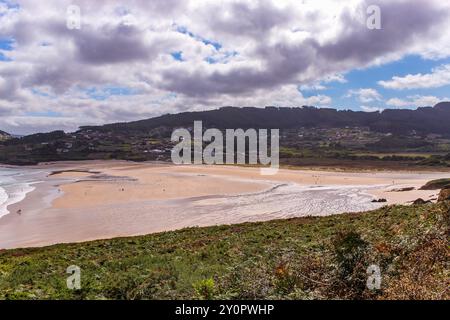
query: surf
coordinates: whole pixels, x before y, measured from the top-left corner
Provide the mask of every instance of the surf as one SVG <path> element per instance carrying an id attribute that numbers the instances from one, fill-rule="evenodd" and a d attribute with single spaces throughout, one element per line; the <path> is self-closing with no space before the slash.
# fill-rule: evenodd
<path id="1" fill-rule="evenodd" d="M 17 172 L 14 170 L 0 170 L 0 218 L 10 213 L 8 209 L 9 206 L 17 203 L 25 199 L 27 194 L 35 189 L 32 182 L 24 181 L 19 181 L 18 177 L 21 177 L 26 173 L 22 172 Z"/>
<path id="2" fill-rule="evenodd" d="M 9 198 L 9 197 L 5 189 L 1 187 L 0 188 L 0 217 L 8 213 L 8 212 L 6 209 L 6 205 L 5 205 Z"/>

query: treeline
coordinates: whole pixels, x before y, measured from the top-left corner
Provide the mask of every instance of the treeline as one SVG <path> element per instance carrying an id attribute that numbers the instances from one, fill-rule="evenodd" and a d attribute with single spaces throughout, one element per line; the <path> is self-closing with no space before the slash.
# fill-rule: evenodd
<path id="1" fill-rule="evenodd" d="M 225 107 L 215 110 L 195 112 L 187 112 L 176 114 L 169 114 L 154 118 L 126 123 L 118 123 L 101 126 L 81 127 L 81 130 L 92 130 L 96 131 L 128 133 L 137 132 L 143 133 L 150 132 L 156 128 L 166 128 L 189 127 L 193 126 L 194 121 L 202 121 L 204 127 L 224 129 L 229 128 L 272 128 L 287 129 L 303 127 L 321 127 L 332 128 L 355 127 L 367 127 L 376 132 L 399 134 L 407 134 L 414 131 L 420 134 L 437 134 L 450 135 L 450 102 L 444 102 L 432 107 L 426 107 L 415 110 L 385 110 L 381 112 L 360 112 L 349 110 L 339 110 L 327 108 L 304 107 L 288 108 L 268 107 L 264 108 L 248 107 L 241 108 L 235 107 Z"/>

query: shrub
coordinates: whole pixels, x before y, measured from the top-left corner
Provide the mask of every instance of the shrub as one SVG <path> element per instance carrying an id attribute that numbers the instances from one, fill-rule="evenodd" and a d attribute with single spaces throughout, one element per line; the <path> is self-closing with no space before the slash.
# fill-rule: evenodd
<path id="1" fill-rule="evenodd" d="M 336 279 L 334 287 L 338 291 L 345 297 L 354 299 L 361 298 L 366 286 L 366 273 L 367 263 L 366 254 L 368 246 L 368 243 L 362 239 L 358 233 L 352 231 L 350 232 L 340 233 L 333 242 L 335 261 L 337 266 Z"/>
<path id="2" fill-rule="evenodd" d="M 207 278 L 209 279 L 204 279 L 197 282 L 193 284 L 194 289 L 196 294 L 200 299 L 209 300 L 213 299 L 215 292 L 215 283 L 213 279 L 211 278 Z"/>
<path id="3" fill-rule="evenodd" d="M 275 285 L 277 289 L 278 292 L 283 294 L 287 294 L 293 291 L 295 287 L 297 280 L 295 276 L 293 275 L 288 266 L 286 263 L 281 263 L 276 267 L 275 272 Z"/>

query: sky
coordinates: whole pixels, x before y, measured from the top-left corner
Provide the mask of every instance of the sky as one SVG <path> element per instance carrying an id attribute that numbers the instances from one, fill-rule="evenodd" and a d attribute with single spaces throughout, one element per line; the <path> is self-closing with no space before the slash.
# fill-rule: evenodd
<path id="1" fill-rule="evenodd" d="M 142 119 L 169 113 L 215 109 L 223 106 L 290 107 L 312 106 L 375 112 L 388 108 L 415 108 L 434 105 L 440 101 L 450 100 L 450 2 L 438 0 L 291 0 L 238 0 L 164 0 L 93 1 L 89 0 L 0 0 L 0 130 L 18 134 L 25 134 L 55 130 L 75 131 L 80 125 L 93 125 Z M 372 8 L 379 8 L 379 15 Z"/>

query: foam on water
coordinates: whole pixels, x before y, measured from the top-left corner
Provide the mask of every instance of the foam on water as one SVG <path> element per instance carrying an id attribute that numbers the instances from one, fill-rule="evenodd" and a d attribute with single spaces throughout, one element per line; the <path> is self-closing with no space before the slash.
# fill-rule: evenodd
<path id="1" fill-rule="evenodd" d="M 0 217 L 2 214 L 2 210 L 1 210 L 3 206 L 7 201 L 9 197 L 7 193 L 6 194 L 6 190 L 1 187 L 0 188 Z"/>
<path id="2" fill-rule="evenodd" d="M 231 216 L 233 223 L 279 219 L 307 216 L 322 216 L 347 212 L 358 212 L 376 209 L 382 205 L 378 203 L 372 203 L 373 196 L 368 193 L 369 189 L 381 187 L 379 186 L 305 186 L 292 183 L 286 183 L 274 187 L 267 191 L 251 194 L 227 197 L 223 197 L 219 199 L 193 201 L 190 206 L 182 208 L 186 213 L 191 209 L 199 215 L 198 223 L 201 224 L 203 217 L 213 215 L 218 224 L 223 223 L 229 223 Z"/>
<path id="3" fill-rule="evenodd" d="M 276 189 L 271 192 L 252 196 L 239 197 L 236 199 L 231 199 L 231 202 L 237 202 L 238 206 L 232 206 L 239 209 L 246 208 L 251 209 L 248 211 L 262 211 L 274 215 L 281 214 L 280 218 L 288 216 L 325 215 L 347 212 L 353 212 L 369 210 L 374 208 L 374 204 L 370 201 L 374 198 L 366 193 L 367 187 L 351 186 L 336 186 L 330 187 L 302 186 L 294 184 L 287 184 Z"/>
<path id="4" fill-rule="evenodd" d="M 0 171 L 0 218 L 5 215 L 9 213 L 7 208 L 11 205 L 19 202 L 25 199 L 27 194 L 36 188 L 32 185 L 38 182 L 36 181 L 32 181 L 31 177 L 33 174 L 21 170 L 15 169 L 5 169 L 1 168 Z"/>

